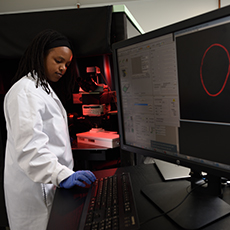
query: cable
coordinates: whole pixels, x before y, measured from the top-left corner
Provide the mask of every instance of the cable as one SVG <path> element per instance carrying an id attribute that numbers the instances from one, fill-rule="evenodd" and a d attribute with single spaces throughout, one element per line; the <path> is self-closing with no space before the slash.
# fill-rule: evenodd
<path id="1" fill-rule="evenodd" d="M 106 79 L 102 73 L 100 73 L 103 79 L 108 87 L 109 91 L 111 91 L 111 89 Z"/>
<path id="2" fill-rule="evenodd" d="M 100 73 L 104 81 L 108 87 L 109 91 L 111 91 L 111 88 L 110 88 L 106 79 L 102 73 Z M 112 98 L 117 109 L 117 104 L 115 99 L 115 95 L 112 95 Z"/>
<path id="3" fill-rule="evenodd" d="M 150 221 L 166 215 L 174 210 L 180 206 L 188 197 L 193 191 L 202 186 L 206 184 L 207 184 L 206 180 L 205 182 L 199 185 L 194 188 L 189 192 L 188 193 L 179 204 L 174 207 L 168 211 L 161 214 L 157 216 L 155 216 L 139 224 L 142 225 L 148 223 Z M 187 188 L 186 191 L 188 188 L 187 186 Z"/>

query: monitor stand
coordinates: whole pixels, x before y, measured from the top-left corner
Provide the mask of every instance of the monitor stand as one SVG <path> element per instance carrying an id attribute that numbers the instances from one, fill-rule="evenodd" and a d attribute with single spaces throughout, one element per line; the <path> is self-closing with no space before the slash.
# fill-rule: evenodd
<path id="1" fill-rule="evenodd" d="M 175 209 L 167 214 L 170 218 L 180 226 L 185 229 L 198 229 L 213 222 L 214 221 L 230 213 L 230 205 L 225 202 L 217 196 L 208 195 L 204 193 L 200 192 L 193 192 L 187 196 L 184 202 Z M 191 188 L 191 182 L 184 180 L 177 181 L 170 181 L 154 184 L 146 185 L 141 191 L 153 202 L 165 213 L 177 206 L 186 197 L 189 192 Z"/>

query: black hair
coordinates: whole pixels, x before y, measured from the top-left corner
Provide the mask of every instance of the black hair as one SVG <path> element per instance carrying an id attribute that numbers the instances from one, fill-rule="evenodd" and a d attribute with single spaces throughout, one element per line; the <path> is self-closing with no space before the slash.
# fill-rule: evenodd
<path id="1" fill-rule="evenodd" d="M 32 76 L 36 80 L 35 75 L 37 76 L 36 88 L 40 84 L 49 95 L 50 91 L 48 84 L 48 80 L 45 74 L 44 58 L 49 52 L 49 45 L 57 40 L 69 40 L 65 36 L 54 30 L 48 29 L 39 33 L 32 41 L 21 58 L 19 62 L 18 69 L 13 79 L 12 78 L 12 83 L 14 83 L 30 72 Z M 74 69 L 75 69 L 74 64 L 74 60 L 73 59 L 65 74 L 68 75 L 68 81 L 66 78 L 64 85 L 69 93 L 73 90 L 76 76 Z M 70 45 L 72 43 L 69 41 Z M 73 53 L 73 49 L 72 50 Z"/>

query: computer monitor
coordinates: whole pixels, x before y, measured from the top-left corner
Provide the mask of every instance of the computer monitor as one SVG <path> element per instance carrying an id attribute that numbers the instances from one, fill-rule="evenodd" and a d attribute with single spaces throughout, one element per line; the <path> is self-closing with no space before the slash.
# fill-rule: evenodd
<path id="1" fill-rule="evenodd" d="M 196 229 L 206 225 L 230 212 L 230 206 L 221 199 L 221 193 L 223 178 L 230 178 L 230 84 L 229 80 L 230 66 L 230 7 L 228 6 L 151 32 L 120 42 L 113 44 L 113 51 L 115 83 L 117 94 L 118 116 L 119 125 L 120 143 L 122 149 L 141 155 L 148 156 L 191 168 L 191 181 L 164 182 L 156 185 L 146 185 L 142 192 L 182 227 L 187 229 Z M 186 200 L 177 209 L 171 210 L 186 196 Z"/>

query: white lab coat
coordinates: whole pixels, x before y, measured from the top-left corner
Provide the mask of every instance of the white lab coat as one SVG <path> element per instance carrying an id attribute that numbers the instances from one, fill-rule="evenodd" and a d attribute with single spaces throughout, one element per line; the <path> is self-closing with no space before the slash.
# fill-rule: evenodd
<path id="1" fill-rule="evenodd" d="M 73 160 L 69 137 L 66 112 L 57 96 L 50 87 L 52 94 L 47 94 L 40 85 L 37 89 L 36 83 L 30 74 L 21 79 L 15 84 L 12 87 L 6 95 L 4 102 L 4 110 L 7 128 L 7 140 L 5 162 L 4 185 L 7 213 L 11 230 L 45 230 L 47 226 L 50 211 L 56 186 L 58 186 L 61 181 L 69 176 L 73 173 Z"/>

